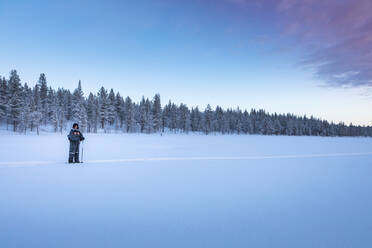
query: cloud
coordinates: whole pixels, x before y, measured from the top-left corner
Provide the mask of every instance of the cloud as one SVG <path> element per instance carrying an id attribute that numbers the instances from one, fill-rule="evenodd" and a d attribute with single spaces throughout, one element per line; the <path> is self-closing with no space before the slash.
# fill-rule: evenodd
<path id="1" fill-rule="evenodd" d="M 288 37 L 292 37 L 296 44 L 302 47 L 305 52 L 299 64 L 305 66 L 313 68 L 316 76 L 324 81 L 329 86 L 353 87 L 360 86 L 372 86 L 372 0 L 366 0 L 267 0 L 257 1 L 243 0 L 227 0 L 242 6 L 248 6 L 257 7 L 257 2 L 260 2 L 260 11 L 272 11 L 273 19 L 278 21 L 277 25 L 282 33 Z"/>

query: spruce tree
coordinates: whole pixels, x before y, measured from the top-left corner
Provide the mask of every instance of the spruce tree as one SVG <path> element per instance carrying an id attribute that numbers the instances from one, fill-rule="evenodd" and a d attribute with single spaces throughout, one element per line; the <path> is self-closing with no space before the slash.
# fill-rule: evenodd
<path id="1" fill-rule="evenodd" d="M 141 133 L 145 131 L 146 119 L 146 102 L 144 96 L 143 96 L 141 101 L 139 105 L 139 119 L 140 131 Z"/>
<path id="2" fill-rule="evenodd" d="M 110 126 L 113 126 L 116 118 L 116 109 L 115 104 L 116 100 L 115 98 L 115 94 L 113 90 L 114 89 L 111 89 L 108 96 L 107 103 L 107 121 Z"/>
<path id="3" fill-rule="evenodd" d="M 154 131 L 156 132 L 162 130 L 162 112 L 161 103 L 160 94 L 156 94 L 153 99 L 152 112 L 153 121 L 154 127 Z"/>
<path id="4" fill-rule="evenodd" d="M 98 93 L 99 112 L 99 118 L 102 130 L 103 129 L 105 129 L 105 124 L 107 123 L 108 119 L 108 107 L 107 92 L 105 88 L 103 87 L 102 86 L 100 90 Z"/>
<path id="5" fill-rule="evenodd" d="M 171 119 L 170 115 L 171 113 L 171 108 L 172 104 L 170 100 L 169 102 L 164 108 L 162 112 L 162 132 L 166 131 L 165 130 L 165 128 L 170 129 L 170 125 Z"/>
<path id="6" fill-rule="evenodd" d="M 115 98 L 115 104 L 116 118 L 117 116 L 116 123 L 116 129 L 118 130 L 119 128 L 122 129 L 124 124 L 125 113 L 124 108 L 124 102 L 123 98 L 118 91 Z"/>
<path id="7" fill-rule="evenodd" d="M 87 115 L 85 107 L 84 93 L 83 93 L 81 85 L 81 81 L 79 80 L 78 84 L 78 88 L 74 91 L 72 99 L 72 120 L 75 122 L 79 123 L 82 130 L 85 131 L 87 126 Z"/>
<path id="8" fill-rule="evenodd" d="M 9 93 L 8 91 L 9 99 L 9 118 L 13 125 L 13 131 L 16 131 L 17 126 L 19 122 L 20 116 L 19 117 L 22 107 L 22 91 L 19 77 L 16 70 L 12 70 L 10 73 L 9 82 Z"/>
<path id="9" fill-rule="evenodd" d="M 148 98 L 147 98 L 145 102 L 145 116 L 144 129 L 146 133 L 152 133 L 154 130 L 154 121 L 152 113 L 152 104 Z"/>
<path id="10" fill-rule="evenodd" d="M 212 110 L 210 105 L 208 104 L 204 112 L 203 125 L 203 131 L 206 133 L 204 134 L 209 134 L 212 130 Z"/>
<path id="11" fill-rule="evenodd" d="M 91 92 L 88 97 L 87 104 L 87 131 L 90 132 L 96 132 L 97 130 L 97 122 L 98 118 L 96 108 L 96 100 L 93 94 Z"/>
<path id="12" fill-rule="evenodd" d="M 3 79 L 0 75 L 0 123 L 5 120 L 6 122 L 8 114 L 7 112 L 9 108 L 8 101 L 8 88 L 7 81 L 3 76 Z"/>
<path id="13" fill-rule="evenodd" d="M 179 121 L 179 129 L 183 131 L 184 132 L 188 133 L 190 131 L 191 127 L 190 128 L 191 123 L 190 116 L 190 112 L 187 106 L 186 105 L 181 103 L 179 109 L 179 115 L 180 115 L 178 119 Z"/>
<path id="14" fill-rule="evenodd" d="M 42 118 L 44 125 L 48 124 L 47 123 L 48 117 L 48 89 L 46 77 L 44 73 L 41 73 L 39 78 L 38 83 L 40 91 L 40 95 L 41 111 L 43 117 Z"/>
<path id="15" fill-rule="evenodd" d="M 191 131 L 195 132 L 200 131 L 201 131 L 201 124 L 202 118 L 201 113 L 198 108 L 197 106 L 196 108 L 192 108 L 190 117 L 190 121 Z"/>
<path id="16" fill-rule="evenodd" d="M 124 105 L 124 116 L 125 130 L 128 134 L 128 132 L 132 132 L 134 127 L 134 115 L 133 104 L 131 99 L 128 95 L 128 97 L 126 97 Z"/>
<path id="17" fill-rule="evenodd" d="M 28 126 L 29 128 L 30 122 L 31 109 L 32 95 L 32 91 L 28 86 L 26 82 L 21 93 L 22 105 L 22 107 L 19 114 L 19 122 L 18 131 L 24 133 L 26 133 Z"/>

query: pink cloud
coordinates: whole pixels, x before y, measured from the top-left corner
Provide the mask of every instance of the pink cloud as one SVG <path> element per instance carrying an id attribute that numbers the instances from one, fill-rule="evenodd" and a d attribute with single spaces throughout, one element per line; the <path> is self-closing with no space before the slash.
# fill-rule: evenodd
<path id="1" fill-rule="evenodd" d="M 279 20 L 279 23 L 275 23 L 283 34 L 293 38 L 306 51 L 300 64 L 314 67 L 317 76 L 322 79 L 328 84 L 334 86 L 372 86 L 372 0 L 367 0 L 262 0 L 261 3 L 260 11 L 272 11 L 274 16 L 273 20 Z M 245 6 L 249 6 L 258 1 L 241 0 L 228 0 Z"/>

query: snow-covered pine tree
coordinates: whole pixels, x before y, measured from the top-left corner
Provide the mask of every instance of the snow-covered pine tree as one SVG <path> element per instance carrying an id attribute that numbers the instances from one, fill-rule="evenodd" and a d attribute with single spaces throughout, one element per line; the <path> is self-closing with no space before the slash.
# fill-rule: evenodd
<path id="1" fill-rule="evenodd" d="M 144 129 L 146 133 L 152 133 L 154 130 L 154 125 L 152 111 L 152 105 L 151 101 L 147 98 L 145 102 L 145 116 Z"/>
<path id="2" fill-rule="evenodd" d="M 67 109 L 67 104 L 66 97 L 67 91 L 63 89 L 59 88 L 56 94 L 57 109 L 56 110 L 56 117 L 57 119 L 59 132 L 61 132 L 62 133 L 67 121 L 66 119 Z"/>
<path id="3" fill-rule="evenodd" d="M 169 102 L 164 108 L 162 112 L 162 132 L 166 131 L 165 130 L 165 128 L 169 129 L 170 127 L 170 117 L 171 105 L 172 105 L 170 100 Z"/>
<path id="4" fill-rule="evenodd" d="M 285 129 L 285 134 L 290 136 L 295 135 L 295 128 L 294 123 L 290 115 L 288 115 L 287 118 Z"/>
<path id="5" fill-rule="evenodd" d="M 32 95 L 32 91 L 28 86 L 26 82 L 21 93 L 22 107 L 19 116 L 19 120 L 18 131 L 22 133 L 26 133 L 28 126 L 29 128 L 30 122 L 31 109 Z"/>
<path id="6" fill-rule="evenodd" d="M 128 97 L 126 97 L 124 105 L 124 123 L 125 127 L 124 127 L 126 132 L 132 132 L 134 127 L 134 115 L 133 104 L 131 99 L 128 95 Z"/>
<path id="7" fill-rule="evenodd" d="M 265 116 L 264 119 L 264 133 L 262 134 L 271 135 L 275 133 L 274 124 L 272 118 L 268 117 L 270 116 Z"/>
<path id="8" fill-rule="evenodd" d="M 97 132 L 97 122 L 98 118 L 97 113 L 99 111 L 95 110 L 98 109 L 96 105 L 96 100 L 93 94 L 91 92 L 88 97 L 87 104 L 87 131 L 90 132 Z"/>
<path id="9" fill-rule="evenodd" d="M 98 97 L 94 96 L 94 110 L 93 117 L 95 118 L 93 122 L 93 132 L 96 133 L 98 132 L 98 130 L 100 122 L 100 106 Z"/>
<path id="10" fill-rule="evenodd" d="M 133 116 L 133 128 L 132 126 L 133 132 L 141 132 L 141 109 L 139 104 L 133 103 L 132 102 Z"/>
<path id="11" fill-rule="evenodd" d="M 124 102 L 123 98 L 118 91 L 115 98 L 115 102 L 116 120 L 116 130 L 121 129 L 123 128 L 125 115 L 124 108 Z"/>
<path id="12" fill-rule="evenodd" d="M 152 114 L 154 127 L 154 131 L 157 132 L 161 130 L 163 131 L 162 124 L 162 111 L 160 94 L 155 94 L 154 98 L 153 99 L 152 110 Z"/>
<path id="13" fill-rule="evenodd" d="M 64 99 L 65 97 L 64 101 L 66 105 L 65 104 L 66 108 L 66 119 L 67 121 L 71 121 L 72 117 L 72 97 L 73 99 L 71 92 L 68 90 L 67 89 L 64 95 Z"/>
<path id="14" fill-rule="evenodd" d="M 144 97 L 145 96 L 143 96 L 139 105 L 139 119 L 136 121 L 139 123 L 140 127 L 140 131 L 141 133 L 145 131 L 146 119 L 146 101 Z"/>
<path id="15" fill-rule="evenodd" d="M 238 106 L 237 108 L 234 115 L 235 115 L 234 120 L 235 118 L 234 128 L 236 133 L 239 134 L 242 132 L 243 132 L 242 114 L 242 112 Z"/>
<path id="16" fill-rule="evenodd" d="M 224 116 L 223 110 L 220 106 L 216 106 L 216 108 L 214 112 L 215 125 L 214 129 L 216 132 L 220 132 L 225 133 L 225 130 L 223 128 L 223 124 L 224 120 L 223 116 Z"/>
<path id="17" fill-rule="evenodd" d="M 212 125 L 213 115 L 212 110 L 210 105 L 208 104 L 204 112 L 203 125 L 203 130 L 205 134 L 209 134 L 212 130 Z"/>
<path id="18" fill-rule="evenodd" d="M 222 132 L 225 133 L 231 133 L 230 126 L 230 113 L 227 111 L 223 111 L 223 121 Z"/>
<path id="19" fill-rule="evenodd" d="M 16 70 L 12 70 L 10 73 L 9 82 L 9 89 L 8 93 L 9 97 L 9 118 L 13 125 L 13 131 L 16 131 L 17 127 L 19 123 L 19 119 L 22 106 L 22 91 L 19 77 Z"/>
<path id="20" fill-rule="evenodd" d="M 87 114 L 85 104 L 85 102 L 83 102 L 83 105 L 81 111 L 82 111 L 81 114 L 82 117 L 81 122 L 81 129 L 84 133 L 86 131 L 87 127 Z"/>
<path id="21" fill-rule="evenodd" d="M 7 112 L 9 108 L 8 101 L 8 89 L 7 80 L 3 77 L 0 76 L 0 125 L 2 122 L 7 120 L 8 113 Z"/>
<path id="22" fill-rule="evenodd" d="M 39 78 L 38 82 L 40 93 L 40 98 L 41 108 L 40 110 L 42 114 L 42 120 L 44 125 L 48 124 L 47 123 L 48 117 L 48 90 L 47 81 L 46 77 L 44 73 L 41 73 Z"/>
<path id="23" fill-rule="evenodd" d="M 54 132 L 57 132 L 58 130 L 58 125 L 59 121 L 58 114 L 58 104 L 56 94 L 54 90 L 53 90 L 50 86 L 48 90 L 47 101 L 48 106 L 47 111 L 47 122 L 53 126 Z"/>
<path id="24" fill-rule="evenodd" d="M 277 116 L 274 121 L 274 133 L 275 135 L 279 135 L 282 134 L 282 127 L 280 122 Z"/>
<path id="25" fill-rule="evenodd" d="M 225 114 L 226 118 L 226 123 L 227 129 L 228 131 L 226 132 L 230 133 L 234 133 L 235 131 L 235 118 L 234 111 L 231 109 L 227 109 Z"/>
<path id="26" fill-rule="evenodd" d="M 31 117 L 30 130 L 33 131 L 34 129 L 39 127 L 34 126 L 35 121 L 33 121 L 34 116 L 34 112 L 39 112 L 41 115 L 41 111 L 40 94 L 39 86 L 37 83 L 34 88 L 32 93 L 33 95 L 31 103 Z M 39 123 L 38 124 L 39 126 Z"/>
<path id="27" fill-rule="evenodd" d="M 172 103 L 170 110 L 170 129 L 176 132 L 178 130 L 177 126 L 178 126 L 179 115 L 178 106 L 174 103 Z"/>
<path id="28" fill-rule="evenodd" d="M 190 121 L 191 131 L 196 132 L 203 130 L 201 126 L 202 118 L 201 112 L 200 112 L 198 107 L 194 107 L 196 108 L 192 108 L 190 116 Z"/>
<path id="29" fill-rule="evenodd" d="M 83 97 L 82 93 L 81 84 L 79 80 L 78 86 L 79 87 L 75 89 L 73 93 L 72 102 L 72 111 L 71 109 L 72 115 L 72 121 L 74 122 L 78 122 L 78 124 L 81 120 L 81 106 L 82 102 L 81 98 Z"/>
<path id="30" fill-rule="evenodd" d="M 251 119 L 249 114 L 247 110 L 245 110 L 243 114 L 242 125 L 242 131 L 246 134 L 251 134 L 253 130 Z"/>
<path id="31" fill-rule="evenodd" d="M 40 111 L 36 110 L 36 111 L 31 112 L 31 116 L 30 117 L 31 121 L 31 125 L 36 129 L 38 136 L 39 134 L 39 128 L 42 122 L 42 113 Z"/>
<path id="32" fill-rule="evenodd" d="M 107 90 L 102 86 L 99 92 L 98 93 L 99 112 L 99 115 L 100 125 L 102 129 L 106 130 L 106 124 L 108 120 L 108 109 Z"/>
<path id="33" fill-rule="evenodd" d="M 115 102 L 116 102 L 114 90 L 112 89 L 111 89 L 108 96 L 107 101 L 107 121 L 110 127 L 112 127 L 113 126 L 116 119 L 116 111 Z"/>
<path id="34" fill-rule="evenodd" d="M 184 132 L 188 133 L 190 130 L 191 129 L 190 124 L 191 124 L 190 117 L 190 112 L 188 108 L 185 104 L 181 103 L 179 107 L 179 115 L 178 122 L 179 120 L 178 128 Z"/>
<path id="35" fill-rule="evenodd" d="M 60 120 L 58 101 L 54 91 L 50 88 L 48 92 L 48 106 L 49 104 L 48 111 L 48 117 L 49 123 L 53 126 L 54 132 L 57 132 L 59 128 L 59 124 Z"/>
<path id="36" fill-rule="evenodd" d="M 79 123 L 82 130 L 85 131 L 87 126 L 87 117 L 84 100 L 84 96 L 81 85 L 81 81 L 79 80 L 78 84 L 78 88 L 74 91 L 72 99 L 72 120 L 75 122 Z"/>

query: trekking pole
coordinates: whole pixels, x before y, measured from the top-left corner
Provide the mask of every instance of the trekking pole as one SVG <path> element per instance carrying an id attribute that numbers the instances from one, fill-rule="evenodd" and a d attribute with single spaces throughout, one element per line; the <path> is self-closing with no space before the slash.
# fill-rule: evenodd
<path id="1" fill-rule="evenodd" d="M 84 145 L 84 141 L 82 141 L 82 146 L 81 150 L 82 148 L 81 153 L 81 163 L 83 163 L 83 156 L 84 148 L 83 150 Z"/>

